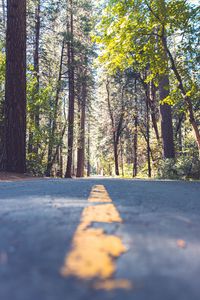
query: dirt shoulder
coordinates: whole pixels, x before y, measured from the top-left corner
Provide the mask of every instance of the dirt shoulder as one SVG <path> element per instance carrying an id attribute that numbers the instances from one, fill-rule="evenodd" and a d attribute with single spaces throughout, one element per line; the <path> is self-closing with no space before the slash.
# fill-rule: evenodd
<path id="1" fill-rule="evenodd" d="M 29 174 L 22 174 L 6 172 L 0 172 L 0 182 L 3 181 L 15 181 L 28 180 L 32 180 L 41 179 L 41 177 L 36 177 Z"/>

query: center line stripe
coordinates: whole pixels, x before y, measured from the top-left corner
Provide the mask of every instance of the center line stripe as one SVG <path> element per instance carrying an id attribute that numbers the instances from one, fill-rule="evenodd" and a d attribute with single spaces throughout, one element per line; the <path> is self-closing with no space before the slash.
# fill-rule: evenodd
<path id="1" fill-rule="evenodd" d="M 91 202 L 112 202 L 112 199 L 110 198 L 108 193 L 103 185 L 98 185 L 94 186 L 90 194 L 88 201 Z"/>
<path id="2" fill-rule="evenodd" d="M 101 203 L 99 204 L 92 204 L 84 209 L 82 215 L 80 224 L 77 229 L 73 238 L 71 250 L 65 259 L 64 264 L 61 269 L 61 274 L 64 276 L 74 276 L 84 280 L 97 278 L 96 279 L 102 280 L 96 282 L 96 288 L 112 289 L 117 287 L 122 288 L 126 288 L 130 286 L 129 282 L 125 280 L 113 280 L 112 277 L 116 269 L 115 259 L 119 257 L 123 253 L 127 251 L 120 238 L 114 235 L 107 235 L 102 227 L 101 229 L 101 224 L 120 223 L 122 222 L 120 215 L 113 203 L 100 204 L 103 202 L 112 202 L 112 201 L 104 186 L 97 185 L 93 187 L 88 200 L 90 202 Z M 99 228 L 93 227 L 93 223 L 99 223 Z M 104 280 L 110 280 L 106 283 Z"/>

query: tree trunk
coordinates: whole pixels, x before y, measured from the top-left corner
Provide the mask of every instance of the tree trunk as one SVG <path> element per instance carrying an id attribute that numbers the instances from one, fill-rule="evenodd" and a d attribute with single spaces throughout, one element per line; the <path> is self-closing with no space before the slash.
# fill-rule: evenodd
<path id="1" fill-rule="evenodd" d="M 120 147 L 121 161 L 121 169 L 122 175 L 124 178 L 125 173 L 124 175 L 124 160 L 123 151 L 123 147 L 121 137 L 120 139 Z"/>
<path id="2" fill-rule="evenodd" d="M 6 73 L 5 96 L 5 123 L 3 156 L 1 160 L 1 168 L 8 171 L 23 173 L 26 171 L 26 0 L 7 0 L 7 23 L 6 46 Z"/>
<path id="3" fill-rule="evenodd" d="M 60 160 L 59 158 L 60 163 L 59 167 L 60 171 L 60 177 L 63 178 L 63 145 L 61 145 L 60 148 Z"/>
<path id="4" fill-rule="evenodd" d="M 39 105 L 37 104 L 36 103 L 39 92 L 39 50 L 40 30 L 40 8 L 41 10 L 40 4 L 40 0 L 37 0 L 37 2 L 35 10 L 35 34 L 34 51 L 33 55 L 34 69 L 34 75 L 36 79 L 36 83 L 34 88 L 34 92 L 32 102 L 33 100 L 34 106 L 33 104 L 34 109 L 35 110 L 30 113 L 30 119 L 32 124 L 34 124 L 35 131 L 39 130 Z M 34 131 L 30 131 L 29 133 L 28 146 L 28 153 L 33 153 L 38 154 L 39 145 L 39 141 L 35 141 L 34 138 Z"/>
<path id="5" fill-rule="evenodd" d="M 157 119 L 156 114 L 157 116 L 157 111 L 156 94 L 156 88 L 152 80 L 151 83 L 149 85 L 149 103 L 151 111 L 151 116 L 152 122 L 156 137 L 157 141 L 159 142 L 160 137 L 159 136 L 159 132 L 157 123 Z"/>
<path id="6" fill-rule="evenodd" d="M 134 126 L 134 131 L 133 148 L 133 177 L 135 177 L 137 176 L 138 168 L 138 105 L 137 88 L 137 80 L 135 80 L 135 109 Z"/>
<path id="7" fill-rule="evenodd" d="M 88 143 L 87 147 L 88 145 L 87 154 L 87 177 L 90 177 L 91 173 L 91 169 L 90 158 L 90 119 L 88 122 Z"/>
<path id="8" fill-rule="evenodd" d="M 140 74 L 140 80 L 144 88 L 145 92 L 149 105 L 151 113 L 152 124 L 154 129 L 157 140 L 158 142 L 160 138 L 159 136 L 159 132 L 157 123 L 156 112 L 156 106 L 157 108 L 156 101 L 156 88 L 153 82 L 153 80 L 151 83 L 147 84 Z M 146 76 L 144 77 L 147 77 L 147 73 Z"/>
<path id="9" fill-rule="evenodd" d="M 40 0 L 37 0 L 37 6 L 35 12 L 35 42 L 34 61 L 34 70 L 36 78 L 35 95 L 34 100 L 36 103 L 39 92 L 40 79 L 39 72 L 39 51 L 40 33 L 40 8 L 41 10 L 40 4 Z M 40 122 L 40 108 L 39 104 L 36 104 L 35 109 L 36 109 L 35 114 L 35 126 L 36 130 L 39 130 Z M 39 142 L 37 139 L 34 151 L 37 155 L 38 154 L 39 146 Z"/>
<path id="10" fill-rule="evenodd" d="M 51 161 L 51 173 L 52 171 L 53 165 L 55 164 L 57 159 L 59 155 L 59 151 L 61 146 L 62 146 L 62 142 L 60 142 L 56 145 L 55 153 L 52 154 Z M 66 131 L 66 125 L 65 125 L 62 130 L 61 135 L 61 141 L 63 140 L 64 135 Z M 50 173 L 49 177 L 51 175 Z"/>
<path id="11" fill-rule="evenodd" d="M 68 178 L 72 178 L 72 173 L 73 153 L 74 132 L 74 113 L 75 97 L 74 76 L 74 39 L 73 37 L 74 33 L 73 22 L 74 24 L 73 7 L 73 2 L 74 1 L 70 0 L 70 19 L 69 30 L 70 38 L 68 42 L 68 71 L 69 91 L 69 99 L 68 120 L 68 150 L 67 163 L 67 167 L 65 177 Z"/>
<path id="12" fill-rule="evenodd" d="M 136 117 L 135 120 L 135 125 L 134 123 L 135 129 L 134 133 L 133 148 L 133 153 L 134 157 L 133 164 L 133 177 L 137 177 L 138 169 L 138 150 L 137 152 L 138 148 L 138 125 Z"/>
<path id="13" fill-rule="evenodd" d="M 80 137 L 78 145 L 77 162 L 77 172 L 76 177 L 81 178 L 79 177 L 84 177 L 84 173 L 85 155 L 85 124 L 86 106 L 87 88 L 87 84 L 85 74 L 84 77 L 82 84 L 82 88 L 81 95 L 82 93 L 81 110 L 80 129 Z"/>
<path id="14" fill-rule="evenodd" d="M 161 119 L 161 126 L 163 145 L 163 154 L 164 158 L 175 158 L 174 142 L 173 133 L 172 117 L 171 106 L 165 103 L 160 105 Z M 160 99 L 161 101 L 166 98 L 169 94 L 169 79 L 168 75 L 163 75 L 161 79 L 160 80 L 159 85 Z"/>
<path id="15" fill-rule="evenodd" d="M 111 108 L 110 90 L 109 86 L 109 82 L 108 79 L 106 85 L 107 97 L 108 109 L 110 117 L 113 133 L 113 143 L 114 153 L 115 171 L 115 175 L 118 176 L 119 176 L 119 171 L 118 150 L 119 140 L 123 130 L 122 125 L 123 127 L 124 109 L 124 86 L 122 89 L 122 93 L 121 111 L 119 116 L 119 120 L 117 124 L 116 123 L 113 112 Z"/>
<path id="16" fill-rule="evenodd" d="M 150 179 L 152 175 L 151 164 L 151 157 L 150 140 L 150 126 L 149 109 L 149 103 L 147 98 L 146 101 L 146 132 L 147 140 L 146 138 L 147 142 L 147 154 L 148 170 L 148 176 Z"/>
<path id="17" fill-rule="evenodd" d="M 118 144 L 115 140 L 113 144 L 114 146 L 114 155 L 115 169 L 115 175 L 118 176 L 120 175 L 119 170 L 118 154 Z"/>
<path id="18" fill-rule="evenodd" d="M 72 157 L 72 176 L 76 176 L 76 166 L 77 157 L 76 153 L 77 155 L 76 150 L 74 147 Z"/>
<path id="19" fill-rule="evenodd" d="M 57 87 L 55 100 L 54 113 L 53 117 L 52 124 L 50 127 L 49 141 L 48 150 L 48 158 L 47 163 L 46 176 L 50 176 L 51 174 L 51 170 L 53 166 L 53 158 L 54 142 L 57 124 L 58 110 L 59 99 L 61 90 L 62 68 L 63 70 L 63 59 L 65 43 L 65 39 L 63 39 L 61 51 L 60 63 L 59 70 Z"/>
<path id="20" fill-rule="evenodd" d="M 182 128 L 180 127 L 178 134 L 178 145 L 180 154 L 182 154 L 183 150 L 183 146 L 182 135 Z"/>
<path id="21" fill-rule="evenodd" d="M 181 92 L 183 98 L 186 104 L 189 114 L 189 118 L 191 125 L 192 125 L 196 140 L 199 152 L 199 159 L 200 157 L 200 132 L 194 115 L 192 103 L 190 97 L 188 97 L 185 89 L 183 83 L 181 76 L 178 71 L 176 64 L 172 55 L 168 47 L 167 42 L 165 36 L 165 28 L 163 28 L 163 34 L 161 40 L 162 40 L 163 48 L 164 48 L 169 59 L 171 64 L 171 68 L 173 71 L 179 84 L 178 86 Z"/>
<path id="22" fill-rule="evenodd" d="M 193 110 L 192 103 L 191 99 L 185 94 L 184 97 L 185 95 L 185 101 L 186 101 L 189 113 L 189 119 L 191 124 L 193 128 L 194 134 L 195 132 L 196 142 L 198 147 L 199 153 L 199 159 L 200 157 L 200 134 L 198 126 L 196 121 L 195 118 Z"/>

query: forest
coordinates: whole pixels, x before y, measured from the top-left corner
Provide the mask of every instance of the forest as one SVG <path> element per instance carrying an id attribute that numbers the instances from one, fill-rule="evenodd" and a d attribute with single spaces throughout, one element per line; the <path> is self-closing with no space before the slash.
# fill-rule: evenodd
<path id="1" fill-rule="evenodd" d="M 0 170 L 6 172 L 27 173 L 39 176 L 69 178 L 96 175 L 138 178 L 200 179 L 200 78 L 199 53 L 200 29 L 198 1 L 186 0 L 104 0 L 100 1 L 82 0 L 2 0 L 0 6 Z"/>

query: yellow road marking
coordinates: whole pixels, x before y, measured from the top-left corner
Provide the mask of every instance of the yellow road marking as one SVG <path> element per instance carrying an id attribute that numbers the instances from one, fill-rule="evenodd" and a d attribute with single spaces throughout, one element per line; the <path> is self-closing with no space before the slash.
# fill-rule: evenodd
<path id="1" fill-rule="evenodd" d="M 108 203 L 104 204 L 104 202 L 112 202 L 104 186 L 95 186 L 92 190 L 88 202 L 103 202 L 103 204 L 92 205 L 85 208 L 82 214 L 81 221 L 74 235 L 72 249 L 65 259 L 64 265 L 61 269 L 61 274 L 64 276 L 74 276 L 83 279 L 89 279 L 98 278 L 102 281 L 98 281 L 94 287 L 100 289 L 128 288 L 130 287 L 130 282 L 125 280 L 117 280 L 119 281 L 112 280 L 112 276 L 116 270 L 115 259 L 123 253 L 127 251 L 120 238 L 114 235 L 107 235 L 102 228 L 92 228 L 93 223 L 121 223 L 122 221 L 119 213 L 113 203 Z"/>
<path id="2" fill-rule="evenodd" d="M 118 256 L 125 251 L 125 249 L 121 241 L 118 237 L 113 236 L 104 234 L 103 230 L 99 229 L 88 229 L 81 232 L 76 233 L 73 242 L 73 249 L 67 258 L 64 266 L 62 269 L 62 274 L 65 276 L 72 275 L 78 277 L 82 279 L 91 279 L 97 277 L 101 279 L 105 279 L 110 278 L 115 271 L 115 265 L 113 261 L 113 258 Z"/>
<path id="3" fill-rule="evenodd" d="M 132 285 L 130 281 L 129 280 L 121 279 L 110 279 L 108 280 L 102 281 L 98 281 L 94 284 L 94 288 L 97 289 L 101 289 L 109 291 L 116 289 L 131 289 L 132 287 Z"/>
<path id="4" fill-rule="evenodd" d="M 112 223 L 116 222 L 121 224 L 122 220 L 117 210 L 113 204 L 99 204 L 101 205 L 90 206 L 85 208 L 82 214 L 81 222 L 78 228 L 78 230 L 82 230 L 85 229 L 93 223 L 95 222 L 104 223 Z"/>
<path id="5" fill-rule="evenodd" d="M 110 198 L 108 193 L 103 185 L 98 185 L 94 186 L 90 194 L 88 201 L 91 202 L 112 202 L 112 199 Z"/>

